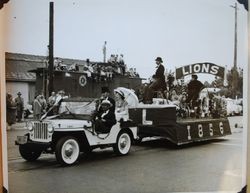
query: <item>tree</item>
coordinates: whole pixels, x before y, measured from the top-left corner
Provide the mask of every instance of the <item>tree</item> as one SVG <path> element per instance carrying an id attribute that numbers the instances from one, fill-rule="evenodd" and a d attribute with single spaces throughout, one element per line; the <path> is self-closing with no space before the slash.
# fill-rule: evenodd
<path id="1" fill-rule="evenodd" d="M 229 70 L 227 74 L 228 86 L 228 97 L 232 98 L 236 98 L 236 96 L 238 97 L 242 97 L 243 91 L 243 75 L 242 71 L 238 72 L 240 71 L 236 68 L 234 66 L 230 71 Z"/>

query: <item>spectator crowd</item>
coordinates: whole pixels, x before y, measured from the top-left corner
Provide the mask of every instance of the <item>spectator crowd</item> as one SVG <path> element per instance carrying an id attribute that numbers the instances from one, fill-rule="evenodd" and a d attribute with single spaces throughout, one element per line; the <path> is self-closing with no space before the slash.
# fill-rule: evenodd
<path id="1" fill-rule="evenodd" d="M 6 95 L 6 111 L 7 121 L 8 125 L 11 125 L 17 122 L 21 122 L 23 114 L 24 106 L 24 102 L 22 97 L 21 96 L 21 92 L 18 92 L 16 98 L 12 98 L 14 97 L 10 94 L 8 92 Z"/>
<path id="2" fill-rule="evenodd" d="M 58 113 L 60 104 L 62 100 L 68 98 L 68 96 L 65 96 L 65 92 L 63 90 L 59 90 L 57 94 L 54 92 L 52 92 L 50 97 L 46 100 L 43 94 L 36 95 L 33 101 L 31 109 L 24 109 L 24 104 L 23 99 L 20 92 L 17 93 L 17 97 L 15 99 L 11 94 L 7 93 L 6 96 L 6 110 L 7 122 L 9 126 L 16 123 L 16 122 L 20 122 L 24 119 L 22 118 L 27 118 L 27 116 L 23 114 L 33 114 L 33 118 L 36 120 L 40 120 L 41 118 L 44 114 L 49 115 L 53 115 Z"/>
<path id="3" fill-rule="evenodd" d="M 111 54 L 110 58 L 108 59 L 107 63 L 100 63 L 92 62 L 88 59 L 83 63 L 79 63 L 67 64 L 63 61 L 58 58 L 55 58 L 54 63 L 54 70 L 58 71 L 75 72 L 80 72 L 84 73 L 90 78 L 97 82 L 104 81 L 108 81 L 112 80 L 114 76 L 119 75 L 133 77 L 139 77 L 139 74 L 137 73 L 135 68 L 131 68 L 127 69 L 127 67 L 125 63 L 123 58 L 123 54 L 119 54 L 121 55 L 119 57 L 118 54 Z"/>

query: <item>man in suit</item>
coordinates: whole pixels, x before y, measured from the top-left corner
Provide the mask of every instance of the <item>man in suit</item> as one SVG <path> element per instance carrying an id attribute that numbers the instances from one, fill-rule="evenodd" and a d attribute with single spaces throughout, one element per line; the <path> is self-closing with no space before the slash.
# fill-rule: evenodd
<path id="1" fill-rule="evenodd" d="M 112 127 L 112 126 L 116 124 L 116 119 L 114 111 L 111 110 L 112 104 L 109 100 L 106 99 L 101 102 L 102 112 L 97 115 L 94 122 L 95 127 L 95 131 L 98 133 L 109 133 Z"/>
<path id="2" fill-rule="evenodd" d="M 17 109 L 17 120 L 19 123 L 22 119 L 24 106 L 24 101 L 22 97 L 21 96 L 21 92 L 18 92 L 17 95 L 18 95 L 15 99 L 15 101 Z"/>
<path id="3" fill-rule="evenodd" d="M 194 104 L 197 100 L 199 96 L 200 91 L 204 88 L 204 85 L 198 80 L 198 76 L 194 74 L 193 73 L 191 81 L 189 82 L 187 86 L 188 92 L 188 96 L 186 102 L 189 103 L 193 103 L 193 106 Z"/>
<path id="4" fill-rule="evenodd" d="M 149 103 L 151 104 L 154 93 L 152 92 L 157 91 L 162 91 L 166 90 L 165 74 L 164 75 L 165 69 L 162 63 L 163 63 L 163 61 L 161 57 L 158 57 L 155 59 L 156 63 L 156 71 L 154 75 L 152 76 L 153 80 L 146 89 L 145 93 L 144 102 Z"/>
<path id="5" fill-rule="evenodd" d="M 200 108 L 201 100 L 199 100 L 199 96 L 200 92 L 204 87 L 204 85 L 198 80 L 198 76 L 194 74 L 193 73 L 191 81 L 189 82 L 187 86 L 188 92 L 188 96 L 186 102 L 189 106 L 190 108 L 194 110 L 195 114 L 194 114 L 197 118 L 200 117 L 201 110 Z"/>
<path id="6" fill-rule="evenodd" d="M 101 97 L 95 101 L 96 103 L 95 111 L 93 113 L 91 119 L 94 120 L 95 120 L 95 118 L 101 114 L 102 114 L 103 110 L 102 106 L 101 104 L 103 100 L 107 100 L 113 105 L 110 108 L 111 111 L 114 112 L 115 112 L 115 100 L 108 95 L 110 95 L 110 91 L 108 87 L 107 88 L 106 86 L 101 88 Z"/>
<path id="7" fill-rule="evenodd" d="M 114 99 L 110 97 L 110 91 L 108 87 L 102 87 L 101 90 L 102 88 L 101 93 L 102 91 L 101 96 L 99 100 L 99 107 L 97 107 L 97 111 L 99 112 L 103 110 L 102 109 L 101 103 L 103 100 L 107 100 L 110 101 L 110 102 L 112 105 L 110 109 L 110 110 L 114 112 L 115 110 L 115 101 Z"/>

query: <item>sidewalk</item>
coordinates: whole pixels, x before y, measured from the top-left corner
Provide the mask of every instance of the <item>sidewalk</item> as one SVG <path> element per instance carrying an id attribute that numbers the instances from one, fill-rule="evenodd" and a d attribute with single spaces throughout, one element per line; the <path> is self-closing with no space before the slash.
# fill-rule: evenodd
<path id="1" fill-rule="evenodd" d="M 23 120 L 25 121 L 17 122 L 16 123 L 11 125 L 12 126 L 7 125 L 7 131 L 16 130 L 26 130 L 26 121 L 28 120 Z"/>

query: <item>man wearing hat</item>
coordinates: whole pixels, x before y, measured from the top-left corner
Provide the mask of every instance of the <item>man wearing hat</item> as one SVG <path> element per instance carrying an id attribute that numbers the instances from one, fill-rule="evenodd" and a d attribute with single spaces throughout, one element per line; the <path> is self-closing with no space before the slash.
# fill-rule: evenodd
<path id="1" fill-rule="evenodd" d="M 110 97 L 110 92 L 109 88 L 105 86 L 106 87 L 102 87 L 101 90 L 102 93 L 101 94 L 100 102 L 104 101 L 102 100 L 106 100 L 110 101 L 110 102 L 112 105 L 110 109 L 110 110 L 114 112 L 115 110 L 115 101 L 114 99 Z M 103 109 L 102 108 L 102 106 L 100 106 L 99 110 Z"/>
<path id="2" fill-rule="evenodd" d="M 115 102 L 113 98 L 109 97 L 110 93 L 110 92 L 109 88 L 105 86 L 101 88 L 101 96 L 98 100 L 94 101 L 96 102 L 96 105 L 95 110 L 92 115 L 92 119 L 95 120 L 95 119 L 98 115 L 102 114 L 103 111 L 102 106 L 101 104 L 103 100 L 107 100 L 113 105 L 110 107 L 110 111 L 115 112 Z"/>
<path id="3" fill-rule="evenodd" d="M 109 100 L 106 99 L 101 102 L 102 112 L 96 116 L 94 124 L 95 128 L 95 131 L 98 133 L 109 133 L 112 127 L 112 126 L 116 124 L 116 119 L 114 111 L 111 110 L 112 104 Z"/>
<path id="4" fill-rule="evenodd" d="M 200 91 L 204 88 L 204 85 L 198 80 L 198 76 L 195 74 L 193 74 L 192 77 L 191 81 L 188 84 L 187 88 L 187 92 L 188 96 L 186 102 L 191 104 L 191 107 L 197 106 L 197 100 L 199 96 Z"/>
<path id="5" fill-rule="evenodd" d="M 166 90 L 166 85 L 164 71 L 165 73 L 165 69 L 162 63 L 163 63 L 163 61 L 161 57 L 158 57 L 155 59 L 156 63 L 156 71 L 154 75 L 152 76 L 153 80 L 150 84 L 146 90 L 145 96 L 145 100 L 151 101 L 153 97 L 153 92 L 156 91 L 162 91 Z"/>
<path id="6" fill-rule="evenodd" d="M 21 92 L 18 92 L 17 95 L 18 95 L 15 99 L 16 106 L 17 108 L 17 120 L 19 123 L 22 119 L 23 112 L 24 106 L 24 102 L 22 97 L 21 96 Z"/>

